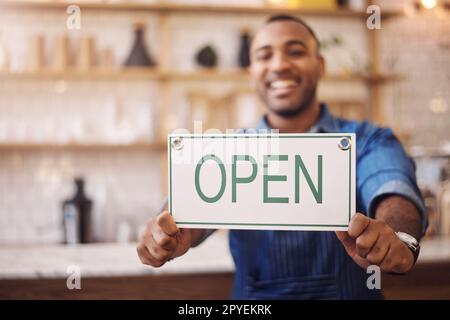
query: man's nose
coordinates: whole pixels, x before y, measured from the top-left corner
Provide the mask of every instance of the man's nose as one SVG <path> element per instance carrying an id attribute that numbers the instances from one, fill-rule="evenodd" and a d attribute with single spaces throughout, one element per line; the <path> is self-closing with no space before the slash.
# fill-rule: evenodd
<path id="1" fill-rule="evenodd" d="M 274 72 L 282 72 L 290 69 L 291 66 L 289 60 L 284 54 L 280 53 L 273 55 L 272 60 L 270 66 L 271 71 Z"/>

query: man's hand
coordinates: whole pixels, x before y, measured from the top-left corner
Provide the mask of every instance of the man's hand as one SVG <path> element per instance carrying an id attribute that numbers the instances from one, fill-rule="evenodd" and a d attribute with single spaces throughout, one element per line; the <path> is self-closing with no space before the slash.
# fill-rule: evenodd
<path id="1" fill-rule="evenodd" d="M 378 265 L 382 271 L 387 272 L 400 273 L 400 274 L 409 272 L 414 264 L 414 259 L 413 254 L 406 244 L 399 239 L 392 228 L 383 221 L 372 219 L 360 213 L 356 213 L 351 220 L 349 225 L 348 232 L 342 231 L 335 232 L 337 236 L 344 246 L 350 257 L 361 267 L 365 269 L 370 265 Z"/>
<path id="2" fill-rule="evenodd" d="M 168 211 L 163 211 L 163 212 L 149 221 L 137 247 L 137 252 L 142 263 L 155 267 L 159 267 L 166 263 L 170 259 L 180 256 L 187 252 L 189 248 L 193 245 L 193 234 L 200 230 L 188 229 L 179 229 L 176 224 L 173 218 Z"/>

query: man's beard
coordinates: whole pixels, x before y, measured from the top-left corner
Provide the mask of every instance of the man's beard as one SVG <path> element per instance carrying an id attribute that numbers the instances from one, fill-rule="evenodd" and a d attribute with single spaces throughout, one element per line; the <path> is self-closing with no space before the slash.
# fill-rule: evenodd
<path id="1" fill-rule="evenodd" d="M 317 86 L 315 86 L 313 90 L 310 91 L 310 93 L 306 99 L 297 106 L 294 108 L 290 108 L 283 110 L 273 110 L 275 109 L 269 107 L 270 110 L 279 116 L 283 118 L 291 118 L 296 116 L 304 112 L 310 108 L 312 106 L 316 96 L 316 90 Z"/>

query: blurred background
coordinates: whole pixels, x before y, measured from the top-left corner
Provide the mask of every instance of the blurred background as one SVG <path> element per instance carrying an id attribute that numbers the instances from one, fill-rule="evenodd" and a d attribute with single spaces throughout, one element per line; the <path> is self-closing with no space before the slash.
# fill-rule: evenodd
<path id="1" fill-rule="evenodd" d="M 111 297 L 92 293 L 99 290 L 68 291 L 65 285 L 68 264 L 80 265 L 96 286 L 99 277 L 119 277 L 138 286 L 121 292 L 123 298 L 171 298 L 226 297 L 231 287 L 233 268 L 227 248 L 225 233 L 220 232 L 197 252 L 158 271 L 141 266 L 133 247 L 150 216 L 158 213 L 165 199 L 167 183 L 165 138 L 175 128 L 204 131 L 211 127 L 221 129 L 254 126 L 265 110 L 251 89 L 247 72 L 249 38 L 271 14 L 286 13 L 299 16 L 312 26 L 319 38 L 327 64 L 327 75 L 320 85 L 319 98 L 328 103 L 335 114 L 352 119 L 372 121 L 392 128 L 416 162 L 418 181 L 425 197 L 431 223 L 426 236 L 423 270 L 419 268 L 415 289 L 420 286 L 420 276 L 449 267 L 450 201 L 450 89 L 450 2 L 441 0 L 394 0 L 388 1 L 332 0 L 48 0 L 0 0 L 0 284 L 0 298 L 79 297 Z M 370 30 L 366 24 L 368 4 L 377 4 L 381 10 L 381 30 Z M 437 292 L 428 278 L 429 297 L 450 297 L 450 284 L 436 279 Z M 387 280 L 393 288 L 389 297 L 412 298 L 397 280 Z M 193 292 L 188 287 L 193 280 L 203 279 L 204 289 Z M 167 291 L 168 283 L 188 290 Z M 150 285 L 144 286 L 138 277 L 151 277 Z M 84 218 L 74 220 L 74 210 L 81 210 Z M 47 293 L 60 289 L 64 292 L 61 296 Z"/>

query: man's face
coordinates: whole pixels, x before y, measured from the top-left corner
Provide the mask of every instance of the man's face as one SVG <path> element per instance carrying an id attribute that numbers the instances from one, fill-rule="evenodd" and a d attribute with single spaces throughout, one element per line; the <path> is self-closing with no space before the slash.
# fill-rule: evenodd
<path id="1" fill-rule="evenodd" d="M 317 51 L 317 46 L 314 38 L 305 27 L 298 23 L 291 21 L 275 21 L 266 25 L 256 34 L 251 46 L 250 53 L 251 61 L 250 70 L 252 79 L 259 95 L 270 110 L 282 116 L 287 117 L 300 113 L 314 102 L 317 84 L 324 71 L 324 61 Z"/>

